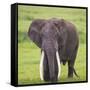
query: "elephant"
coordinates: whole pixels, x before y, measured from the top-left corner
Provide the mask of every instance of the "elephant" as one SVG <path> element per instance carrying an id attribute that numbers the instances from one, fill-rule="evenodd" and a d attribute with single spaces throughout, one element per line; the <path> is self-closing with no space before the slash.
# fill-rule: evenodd
<path id="1" fill-rule="evenodd" d="M 64 19 L 52 18 L 50 19 L 37 19 L 33 20 L 29 28 L 28 33 L 29 38 L 41 49 L 41 53 L 40 70 L 40 76 L 41 80 L 53 82 L 57 82 L 60 76 L 61 70 L 61 64 L 66 65 L 64 64 L 68 63 L 68 78 L 73 78 L 73 74 L 75 74 L 78 78 L 78 76 L 74 68 L 76 58 L 79 45 L 79 36 L 75 25 L 69 21 L 68 21 Z"/>

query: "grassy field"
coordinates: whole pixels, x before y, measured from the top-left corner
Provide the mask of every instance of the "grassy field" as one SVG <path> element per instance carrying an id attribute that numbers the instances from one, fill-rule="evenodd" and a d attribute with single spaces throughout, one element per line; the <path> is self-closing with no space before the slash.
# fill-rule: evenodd
<path id="1" fill-rule="evenodd" d="M 80 40 L 79 48 L 76 60 L 75 67 L 75 68 L 77 72 L 80 77 L 81 78 L 77 78 L 75 75 L 73 79 L 68 79 L 67 76 L 67 63 L 64 67 L 62 64 L 61 69 L 61 75 L 58 82 L 61 82 L 84 81 L 86 80 L 86 10 L 84 9 L 80 9 L 62 8 L 53 8 L 43 7 L 27 6 L 20 6 L 19 4 L 18 13 L 18 45 L 18 84 L 33 84 L 46 83 L 48 82 L 41 81 L 40 78 L 39 71 L 40 55 L 41 55 L 40 50 L 29 38 L 27 35 L 28 30 L 30 25 L 32 21 L 33 20 L 38 18 L 42 19 L 41 18 L 47 19 L 52 18 L 62 18 L 67 20 L 70 21 L 76 25 L 78 33 L 79 33 L 79 42 Z"/>

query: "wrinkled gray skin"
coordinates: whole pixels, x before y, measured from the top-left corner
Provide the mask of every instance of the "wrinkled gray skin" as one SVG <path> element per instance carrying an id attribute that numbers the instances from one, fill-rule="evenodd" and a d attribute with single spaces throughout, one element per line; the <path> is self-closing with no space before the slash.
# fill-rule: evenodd
<path id="1" fill-rule="evenodd" d="M 47 20 L 41 19 L 37 19 L 32 22 L 29 29 L 28 34 L 31 40 L 40 48 L 42 49 L 40 50 L 44 50 L 45 53 L 43 65 L 44 69 L 43 71 L 44 75 L 44 80 L 47 81 L 56 82 L 58 79 L 58 67 L 56 58 L 56 54 L 55 54 L 57 50 L 59 52 L 60 62 L 64 65 L 65 65 L 67 61 L 68 63 L 68 77 L 73 77 L 73 73 L 75 73 L 74 68 L 75 60 L 78 48 L 79 41 L 75 26 L 71 23 L 63 19 L 58 19 L 55 18 Z"/>

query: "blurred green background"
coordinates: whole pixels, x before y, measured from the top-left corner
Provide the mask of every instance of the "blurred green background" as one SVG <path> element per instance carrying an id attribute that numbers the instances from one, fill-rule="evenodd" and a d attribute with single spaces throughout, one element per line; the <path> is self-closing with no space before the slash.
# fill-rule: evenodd
<path id="1" fill-rule="evenodd" d="M 68 71 L 67 67 L 67 63 L 65 66 L 61 65 L 61 75 L 58 82 L 66 82 L 85 81 L 86 79 L 86 9 L 82 9 L 68 8 L 51 7 L 29 6 L 19 5 L 18 8 L 18 84 L 36 84 L 44 83 L 48 83 L 50 82 L 45 82 L 40 80 L 39 68 L 40 58 L 40 48 L 37 47 L 29 38 L 27 34 L 29 27 L 31 23 L 34 19 L 43 19 L 58 18 L 62 18 L 71 22 L 75 25 L 79 34 L 79 42 L 80 40 L 78 52 L 76 60 L 75 67 L 76 71 L 80 77 L 81 78 L 77 78 L 75 75 L 73 79 L 68 79 L 67 76 Z"/>

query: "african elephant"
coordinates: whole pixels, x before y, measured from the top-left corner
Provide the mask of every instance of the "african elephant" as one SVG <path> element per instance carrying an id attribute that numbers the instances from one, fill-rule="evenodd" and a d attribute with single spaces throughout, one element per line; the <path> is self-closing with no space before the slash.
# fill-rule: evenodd
<path id="1" fill-rule="evenodd" d="M 29 28 L 28 35 L 33 42 L 40 48 L 41 48 L 41 53 L 40 70 L 40 74 L 41 80 L 43 80 L 53 82 L 57 82 L 58 79 L 60 75 L 61 63 L 64 65 L 65 65 L 67 61 L 68 63 L 68 77 L 73 77 L 73 73 L 77 76 L 78 76 L 74 68 L 75 61 L 76 57 L 79 44 L 78 32 L 77 34 L 76 29 L 76 27 L 70 22 L 63 19 L 61 19 L 53 18 L 48 20 L 42 19 L 37 19 L 32 22 Z"/>

